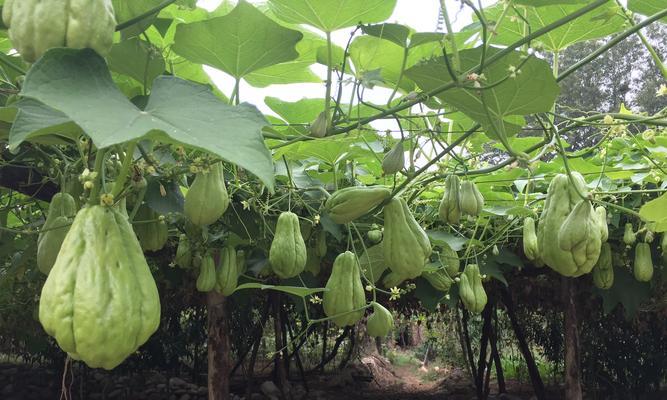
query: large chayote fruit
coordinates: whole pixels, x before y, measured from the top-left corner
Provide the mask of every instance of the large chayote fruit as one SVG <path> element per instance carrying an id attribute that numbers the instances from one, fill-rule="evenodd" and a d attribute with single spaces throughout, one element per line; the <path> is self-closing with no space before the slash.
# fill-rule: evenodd
<path id="1" fill-rule="evenodd" d="M 134 230 L 139 240 L 141 246 L 144 251 L 157 251 L 163 248 L 167 241 L 168 237 L 168 229 L 166 223 L 159 218 L 159 214 L 152 210 L 147 205 L 143 204 L 139 208 L 134 218 L 133 225 Z"/>
<path id="2" fill-rule="evenodd" d="M 423 269 L 432 251 L 429 239 L 423 229 L 415 219 L 409 209 L 405 200 L 401 198 L 394 198 L 384 207 L 384 237 L 383 244 L 384 258 L 388 268 L 405 279 L 411 279 L 421 275 Z"/>
<path id="3" fill-rule="evenodd" d="M 351 252 L 347 251 L 341 254 L 335 259 L 330 277 L 325 288 L 328 290 L 323 293 L 323 305 L 324 313 L 329 317 L 335 317 L 332 322 L 341 327 L 349 325 L 353 325 L 363 317 L 364 311 L 362 308 L 365 304 L 365 293 L 361 280 L 358 261 L 356 255 Z"/>
<path id="4" fill-rule="evenodd" d="M 383 337 L 387 336 L 393 327 L 393 317 L 390 311 L 380 304 L 376 302 L 370 302 L 374 310 L 367 320 L 367 332 L 370 337 Z"/>
<path id="5" fill-rule="evenodd" d="M 71 221 L 76 213 L 76 206 L 74 198 L 70 195 L 66 193 L 58 193 L 53 197 L 49 206 L 47 217 L 38 237 L 37 244 L 37 264 L 40 271 L 45 274 L 48 275 L 55 262 L 65 237 L 70 228 Z"/>
<path id="6" fill-rule="evenodd" d="M 47 50 L 54 47 L 91 48 L 104 56 L 108 53 L 113 43 L 113 39 L 116 23 L 111 0 L 5 0 L 2 12 L 3 23 L 9 28 L 8 33 L 13 45 L 21 55 L 24 60 L 31 63 L 36 61 Z"/>
<path id="7" fill-rule="evenodd" d="M 90 206 L 79 211 L 64 241 L 63 246 L 41 292 L 39 311 L 39 319 L 47 333 L 55 338 L 61 348 L 73 358 L 84 361 L 89 367 L 110 369 L 114 368 L 146 341 L 158 327 L 160 319 L 160 304 L 157 288 L 137 239 L 127 219 L 117 211 L 101 206 Z"/>
<path id="8" fill-rule="evenodd" d="M 335 223 L 340 224 L 348 223 L 368 213 L 378 206 L 391 195 L 391 190 L 383 186 L 370 186 L 366 187 L 361 186 L 357 187 L 350 187 L 338 190 L 332 196 L 328 198 L 325 204 L 325 210 L 328 215 Z"/>
<path id="9" fill-rule="evenodd" d="M 537 232 L 538 244 L 540 255 L 539 259 L 551 268 L 562 275 L 576 277 L 590 272 L 598 258 L 601 245 L 601 229 L 599 225 L 597 214 L 593 212 L 589 201 L 585 201 L 578 209 L 568 225 L 561 234 L 561 229 L 576 206 L 583 201 L 580 195 L 587 196 L 586 186 L 583 176 L 577 172 L 571 172 L 572 182 L 566 174 L 560 174 L 554 177 L 549 186 L 543 211 L 539 221 Z M 583 236 L 576 231 L 576 224 L 581 224 L 581 228 L 586 230 L 591 236 Z M 573 220 L 578 216 L 585 219 L 578 221 Z"/>
<path id="10" fill-rule="evenodd" d="M 573 261 L 573 265 L 577 268 L 573 271 L 569 271 L 574 276 L 579 276 L 590 272 L 597 261 L 599 257 L 602 243 L 601 236 L 602 232 L 600 227 L 598 215 L 594 210 L 589 200 L 582 200 L 574 207 L 564 222 L 559 231 L 557 236 L 559 248 L 567 252 L 572 256 L 567 261 Z"/>
<path id="11" fill-rule="evenodd" d="M 229 206 L 230 201 L 225 184 L 223 172 L 223 167 L 221 163 L 216 163 L 210 166 L 209 171 L 198 173 L 194 180 L 185 197 L 184 204 L 184 211 L 186 215 L 195 226 L 204 226 L 209 225 L 215 222 L 222 216 Z"/>
<path id="12" fill-rule="evenodd" d="M 307 259 L 307 250 L 300 229 L 299 220 L 297 215 L 291 212 L 283 212 L 279 217 L 277 223 L 274 238 L 271 245 L 269 253 L 269 259 L 272 269 L 276 275 L 283 279 L 294 277 L 303 271 L 305 267 Z"/>

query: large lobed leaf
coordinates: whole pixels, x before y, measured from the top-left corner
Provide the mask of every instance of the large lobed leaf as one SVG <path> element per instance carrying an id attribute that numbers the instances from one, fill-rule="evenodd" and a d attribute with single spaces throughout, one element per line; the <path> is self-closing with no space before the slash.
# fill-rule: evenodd
<path id="1" fill-rule="evenodd" d="M 102 148 L 144 138 L 159 140 L 166 143 L 181 143 L 191 147 L 212 153 L 253 173 L 269 187 L 273 187 L 273 166 L 270 154 L 264 143 L 261 130 L 268 122 L 254 106 L 244 104 L 235 107 L 227 105 L 214 96 L 208 87 L 168 76 L 161 76 L 154 81 L 151 94 L 144 110 L 139 109 L 120 92 L 114 83 L 104 60 L 92 50 L 60 49 L 49 50 L 28 72 L 21 94 L 25 98 L 35 100 L 63 114 L 78 125 L 89 136 L 97 147 Z M 17 120 L 10 133 L 10 144 L 15 147 L 32 135 L 24 133 L 26 121 Z"/>

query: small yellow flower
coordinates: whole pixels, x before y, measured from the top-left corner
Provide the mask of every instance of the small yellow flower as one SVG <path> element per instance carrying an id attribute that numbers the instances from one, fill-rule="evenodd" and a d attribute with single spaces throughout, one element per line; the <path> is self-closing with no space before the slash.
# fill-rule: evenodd
<path id="1" fill-rule="evenodd" d="M 401 291 L 399 288 L 395 287 L 394 287 L 390 289 L 391 296 L 390 294 L 390 300 L 398 300 L 401 296 Z"/>
<path id="2" fill-rule="evenodd" d="M 662 83 L 656 93 L 656 96 L 660 97 L 663 96 L 667 96 L 667 85 Z"/>
<path id="3" fill-rule="evenodd" d="M 603 121 L 603 123 L 609 125 L 614 123 L 614 118 L 610 115 L 605 115 Z"/>
<path id="4" fill-rule="evenodd" d="M 250 205 L 248 201 L 247 200 L 243 200 L 241 203 L 243 207 L 244 210 L 250 210 Z"/>
<path id="5" fill-rule="evenodd" d="M 322 299 L 319 296 L 315 295 L 316 296 L 312 296 L 309 300 L 312 304 L 320 304 L 322 303 Z"/>
<path id="6" fill-rule="evenodd" d="M 107 193 L 100 195 L 100 199 L 101 205 L 108 206 L 109 206 L 113 205 L 114 201 L 114 196 L 111 194 Z"/>

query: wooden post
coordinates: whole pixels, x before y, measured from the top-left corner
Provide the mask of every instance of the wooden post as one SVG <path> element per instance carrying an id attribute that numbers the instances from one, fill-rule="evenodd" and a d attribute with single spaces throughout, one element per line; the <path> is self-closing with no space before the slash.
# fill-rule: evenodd
<path id="1" fill-rule="evenodd" d="M 229 385 L 229 374 L 231 369 L 230 354 L 231 350 L 229 338 L 229 329 L 225 307 L 226 300 L 224 296 L 214 291 L 207 292 L 208 329 L 207 340 L 208 364 L 208 396 L 209 400 L 230 400 Z"/>
<path id="2" fill-rule="evenodd" d="M 564 338 L 565 346 L 564 350 L 565 356 L 565 398 L 569 400 L 582 400 L 582 390 L 580 364 L 580 350 L 578 320 L 576 302 L 577 302 L 576 281 L 570 278 L 561 277 L 563 301 L 565 307 L 564 314 Z"/>

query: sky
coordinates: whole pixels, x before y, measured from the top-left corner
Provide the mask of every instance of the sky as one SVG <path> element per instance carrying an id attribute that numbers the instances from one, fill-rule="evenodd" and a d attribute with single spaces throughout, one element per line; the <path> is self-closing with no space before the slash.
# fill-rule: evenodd
<path id="1" fill-rule="evenodd" d="M 266 114 L 275 115 L 264 103 L 263 99 L 268 96 L 277 97 L 287 101 L 296 101 L 302 98 L 324 98 L 324 84 L 313 83 L 305 84 L 273 85 L 265 88 L 254 88 L 242 82 L 240 89 L 241 101 L 252 103 Z M 440 0 L 398 0 L 393 15 L 386 21 L 404 24 L 409 26 L 420 32 L 436 31 L 440 4 Z M 465 7 L 462 11 L 459 0 L 444 0 L 449 9 L 455 31 L 471 22 L 471 13 Z M 207 67 L 204 68 L 224 94 L 229 94 L 234 84 L 234 80 L 226 74 L 213 68 Z M 372 101 L 385 102 L 392 90 L 377 87 L 371 91 L 365 91 L 365 99 Z M 334 42 L 344 48 L 352 29 L 343 29 L 333 33 L 332 37 Z M 223 0 L 200 0 L 197 5 L 209 10 L 214 10 Z M 324 78 L 326 70 L 324 66 L 316 64 L 310 68 Z M 252 3 L 265 3 L 265 0 L 248 0 Z M 493 1 L 485 1 L 485 3 L 493 3 Z M 344 93 L 344 98 L 349 98 Z"/>

